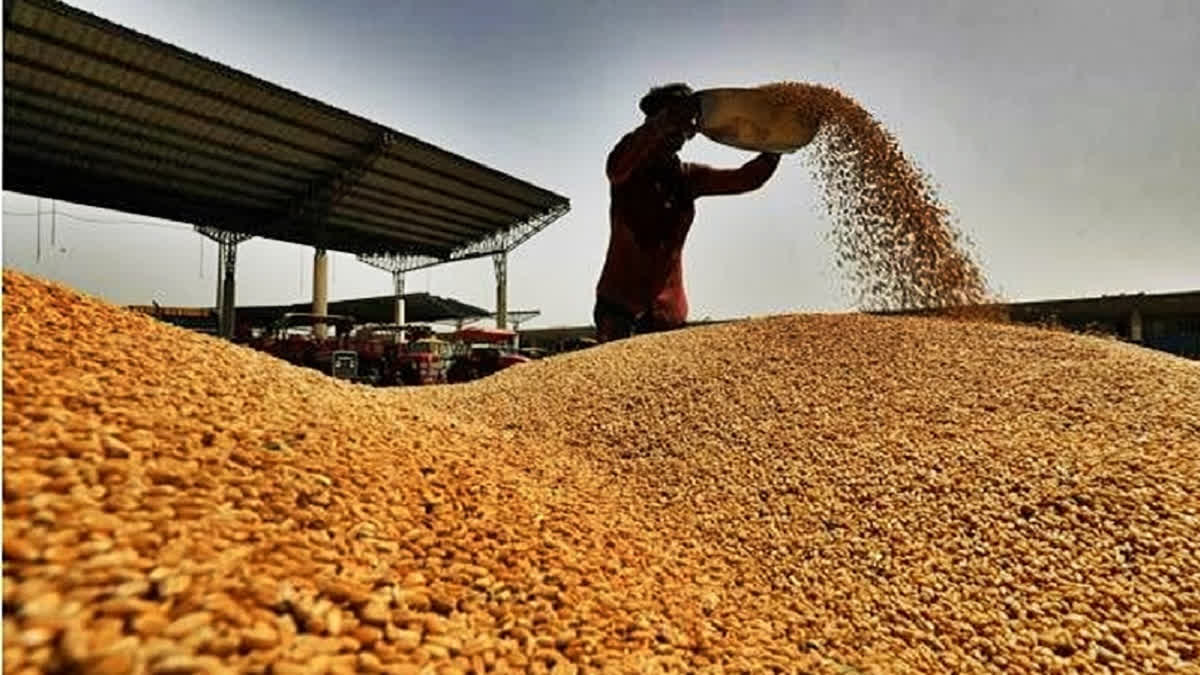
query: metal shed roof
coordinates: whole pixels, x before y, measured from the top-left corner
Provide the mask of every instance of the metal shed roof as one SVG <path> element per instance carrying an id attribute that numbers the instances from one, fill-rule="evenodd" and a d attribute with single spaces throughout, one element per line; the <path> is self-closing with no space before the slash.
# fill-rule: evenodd
<path id="1" fill-rule="evenodd" d="M 406 306 L 406 318 L 409 323 L 452 323 L 458 321 L 474 321 L 495 315 L 489 310 L 451 298 L 424 293 L 404 294 Z M 396 295 L 387 295 L 328 301 L 328 314 L 351 316 L 361 323 L 390 323 L 394 317 Z M 213 307 L 184 307 L 149 305 L 128 305 L 127 309 L 158 317 L 170 323 L 191 327 L 216 326 L 217 312 Z M 286 313 L 307 313 L 313 309 L 310 302 L 238 307 L 238 322 L 261 328 L 268 325 Z M 508 313 L 523 322 L 540 314 L 539 310 L 515 310 Z"/>
<path id="2" fill-rule="evenodd" d="M 469 320 L 492 316 L 488 310 L 451 298 L 422 293 L 404 294 L 406 320 L 410 323 L 431 323 L 450 320 Z M 361 322 L 388 323 L 393 320 L 396 304 L 396 295 L 386 295 L 333 301 L 328 302 L 327 309 L 328 313 L 350 315 Z M 245 316 L 247 311 L 259 310 L 274 319 L 285 312 L 312 312 L 312 302 L 282 306 L 254 308 L 239 308 L 239 316 Z"/>
<path id="3" fill-rule="evenodd" d="M 567 198 L 412 137 L 53 0 L 4 0 L 4 189 L 362 255 L 404 256 L 409 268 L 511 249 L 570 210 Z"/>

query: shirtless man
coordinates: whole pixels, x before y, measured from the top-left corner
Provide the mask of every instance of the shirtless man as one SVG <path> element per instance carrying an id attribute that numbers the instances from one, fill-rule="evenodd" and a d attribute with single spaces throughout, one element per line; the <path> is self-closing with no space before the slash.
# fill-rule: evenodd
<path id="1" fill-rule="evenodd" d="M 678 151 L 696 134 L 699 109 L 691 88 L 685 84 L 672 84 L 652 89 L 638 104 L 647 119 L 618 142 L 607 158 L 607 173 L 610 184 L 610 239 L 605 262 L 597 287 L 594 316 L 599 343 L 644 333 L 675 329 L 685 325 L 688 309 L 682 275 L 682 249 L 695 216 L 694 203 L 698 197 L 747 193 L 759 188 L 774 174 L 781 156 L 765 152 L 736 169 L 720 169 L 679 160 Z"/>

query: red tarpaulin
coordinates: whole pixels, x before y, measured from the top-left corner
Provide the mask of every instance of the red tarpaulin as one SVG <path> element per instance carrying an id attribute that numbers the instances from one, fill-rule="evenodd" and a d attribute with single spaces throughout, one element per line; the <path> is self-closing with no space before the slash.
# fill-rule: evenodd
<path id="1" fill-rule="evenodd" d="M 494 328 L 465 328 L 458 331 L 453 334 L 456 339 L 465 342 L 507 343 L 512 341 L 516 334 L 514 331 Z"/>

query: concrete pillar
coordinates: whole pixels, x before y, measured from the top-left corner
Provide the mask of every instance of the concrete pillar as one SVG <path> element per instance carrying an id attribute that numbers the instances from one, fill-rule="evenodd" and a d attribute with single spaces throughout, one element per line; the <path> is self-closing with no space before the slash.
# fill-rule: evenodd
<path id="1" fill-rule="evenodd" d="M 327 305 L 328 287 L 328 259 L 326 250 L 318 248 L 314 252 L 313 275 L 312 314 L 328 315 Z M 319 339 L 325 338 L 327 333 L 325 323 L 313 325 L 314 335 Z"/>
<path id="2" fill-rule="evenodd" d="M 395 300 L 394 323 L 402 325 L 406 323 L 406 306 L 404 297 L 405 293 L 405 273 L 402 271 L 394 271 L 393 274 Z"/>
<path id="3" fill-rule="evenodd" d="M 496 280 L 496 326 L 500 329 L 505 329 L 507 325 L 507 252 L 503 251 L 493 256 Z"/>
<path id="4" fill-rule="evenodd" d="M 1143 325 L 1142 316 L 1138 308 L 1134 308 L 1130 316 L 1129 334 L 1132 342 L 1141 343 L 1143 340 Z"/>

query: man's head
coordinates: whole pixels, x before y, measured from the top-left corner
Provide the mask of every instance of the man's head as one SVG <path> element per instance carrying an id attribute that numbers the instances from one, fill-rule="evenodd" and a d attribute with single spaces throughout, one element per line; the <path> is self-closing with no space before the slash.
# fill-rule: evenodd
<path id="1" fill-rule="evenodd" d="M 639 108 L 648 117 L 653 117 L 664 109 L 677 106 L 687 102 L 694 93 L 691 87 L 684 83 L 672 83 L 653 88 L 639 101 Z"/>
<path id="2" fill-rule="evenodd" d="M 696 134 L 694 119 L 696 114 L 694 93 L 691 87 L 684 83 L 671 83 L 653 88 L 639 101 L 639 107 L 647 118 L 653 118 L 662 113 L 666 112 L 678 127 L 678 136 L 673 149 L 678 151 L 686 140 L 691 139 Z"/>

